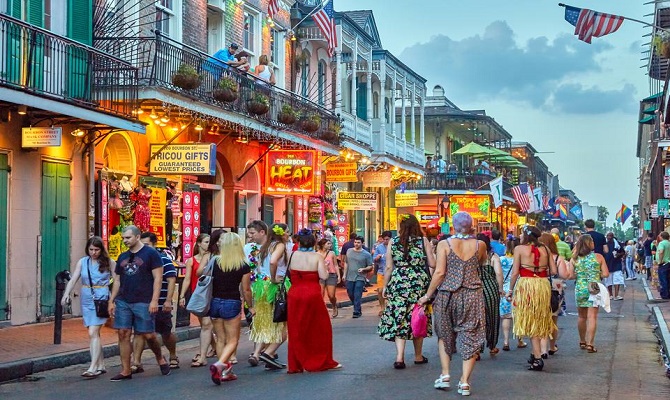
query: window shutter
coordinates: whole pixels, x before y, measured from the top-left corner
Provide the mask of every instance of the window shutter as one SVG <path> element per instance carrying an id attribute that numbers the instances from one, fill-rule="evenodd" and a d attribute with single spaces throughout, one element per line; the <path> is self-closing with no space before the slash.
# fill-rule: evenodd
<path id="1" fill-rule="evenodd" d="M 27 10 L 26 21 L 31 24 L 35 25 L 39 27 L 43 27 L 44 13 L 44 0 L 28 0 L 27 6 Z"/>
<path id="2" fill-rule="evenodd" d="M 22 19 L 22 0 L 9 0 L 8 11 L 10 15 L 16 18 Z"/>
<path id="3" fill-rule="evenodd" d="M 92 45 L 92 18 L 93 14 L 92 5 L 92 0 L 68 0 L 67 25 L 67 36 L 70 38 L 83 44 Z"/>

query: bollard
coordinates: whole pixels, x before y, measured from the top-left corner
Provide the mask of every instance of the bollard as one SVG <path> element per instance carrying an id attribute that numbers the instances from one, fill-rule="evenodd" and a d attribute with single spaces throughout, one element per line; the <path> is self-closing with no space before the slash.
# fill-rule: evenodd
<path id="1" fill-rule="evenodd" d="M 54 337 L 54 344 L 61 344 L 62 322 L 63 309 L 61 304 L 61 300 L 67 284 L 71 278 L 69 270 L 64 270 L 56 274 L 56 289 L 55 312 Z"/>

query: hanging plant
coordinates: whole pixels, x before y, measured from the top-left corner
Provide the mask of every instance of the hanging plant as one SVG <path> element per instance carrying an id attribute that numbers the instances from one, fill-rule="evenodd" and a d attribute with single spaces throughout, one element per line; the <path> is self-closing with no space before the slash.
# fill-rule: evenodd
<path id="1" fill-rule="evenodd" d="M 202 78 L 201 76 L 193 66 L 184 63 L 180 65 L 179 69 L 172 76 L 172 84 L 176 86 L 185 90 L 192 90 L 197 88 L 200 86 Z"/>
<path id="2" fill-rule="evenodd" d="M 233 78 L 229 77 L 223 77 L 218 81 L 217 85 L 212 94 L 213 98 L 218 101 L 225 102 L 232 102 L 236 100 L 239 96 L 239 87 L 237 82 Z"/>
<path id="3" fill-rule="evenodd" d="M 652 43 L 655 53 L 659 56 L 666 58 L 670 58 L 670 32 L 662 31 L 653 37 Z"/>
<path id="4" fill-rule="evenodd" d="M 277 118 L 278 122 L 288 125 L 293 125 L 297 120 L 299 116 L 299 112 L 293 108 L 290 104 L 284 104 L 280 112 L 278 113 Z"/>
<path id="5" fill-rule="evenodd" d="M 321 124 L 321 118 L 318 114 L 313 114 L 308 116 L 301 121 L 301 125 L 302 129 L 309 133 L 311 133 L 316 132 L 319 128 Z"/>
<path id="6" fill-rule="evenodd" d="M 339 123 L 335 122 L 330 122 L 332 123 L 329 123 L 327 128 L 323 131 L 321 133 L 320 137 L 324 140 L 329 140 L 329 141 L 338 139 L 340 135 L 341 130 L 341 126 Z"/>
<path id="7" fill-rule="evenodd" d="M 246 107 L 248 112 L 255 115 L 261 115 L 267 113 L 269 110 L 269 99 L 266 95 L 259 93 L 254 93 L 252 97 L 249 99 L 247 101 Z"/>

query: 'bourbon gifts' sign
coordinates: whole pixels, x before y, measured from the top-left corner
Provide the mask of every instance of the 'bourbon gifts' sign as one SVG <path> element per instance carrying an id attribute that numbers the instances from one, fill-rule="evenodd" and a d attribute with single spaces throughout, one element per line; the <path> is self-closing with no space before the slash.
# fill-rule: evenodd
<path id="1" fill-rule="evenodd" d="M 265 163 L 265 194 L 291 195 L 307 195 L 315 193 L 315 172 L 316 152 L 311 150 L 277 150 L 267 152 Z"/>

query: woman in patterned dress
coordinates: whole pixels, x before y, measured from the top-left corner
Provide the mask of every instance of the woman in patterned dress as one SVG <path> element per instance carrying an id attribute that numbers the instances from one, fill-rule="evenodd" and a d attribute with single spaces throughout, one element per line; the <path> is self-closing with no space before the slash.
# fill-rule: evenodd
<path id="1" fill-rule="evenodd" d="M 590 353 L 594 353 L 598 351 L 594 346 L 594 342 L 597 326 L 598 307 L 594 307 L 592 301 L 589 300 L 589 284 L 592 282 L 600 282 L 602 278 L 609 276 L 609 271 L 603 256 L 593 252 L 594 244 L 592 237 L 589 235 L 581 235 L 574 247 L 572 261 L 568 267 L 568 274 L 571 279 L 575 279 L 575 294 L 576 304 L 578 308 L 578 328 L 580 339 L 580 348 L 586 350 Z"/>
<path id="2" fill-rule="evenodd" d="M 405 368 L 404 357 L 406 341 L 412 339 L 414 347 L 414 364 L 424 364 L 429 361 L 422 353 L 423 338 L 414 337 L 412 333 L 411 316 L 414 306 L 426 292 L 431 280 L 430 271 L 425 267 L 435 268 L 435 260 L 431 244 L 424 236 L 419 223 L 415 216 L 410 214 L 404 214 L 400 216 L 399 236 L 392 239 L 386 254 L 386 264 L 384 278 L 385 285 L 382 291 L 382 296 L 387 299 L 385 309 L 381 317 L 378 328 L 379 335 L 383 339 L 396 342 L 396 360 L 393 368 L 400 369 Z M 432 336 L 432 315 L 427 311 L 428 323 L 428 336 Z"/>
<path id="3" fill-rule="evenodd" d="M 463 360 L 462 373 L 458 386 L 458 394 L 470 395 L 471 388 L 469 381 L 478 354 L 485 341 L 485 307 L 481 280 L 479 274 L 479 265 L 486 260 L 486 249 L 485 244 L 471 236 L 473 220 L 467 212 L 457 212 L 452 218 L 455 235 L 438 243 L 436 268 L 426 294 L 419 299 L 419 304 L 426 304 L 435 293 L 434 310 L 435 330 L 438 337 L 438 347 L 442 369 L 440 376 L 434 382 L 435 389 L 445 389 L 450 387 L 450 358 L 458 350 Z"/>
<path id="4" fill-rule="evenodd" d="M 498 255 L 494 253 L 491 246 L 489 237 L 483 233 L 479 233 L 476 238 L 485 243 L 487 251 L 487 259 L 485 263 L 480 266 L 480 276 L 482 281 L 483 287 L 485 305 L 486 325 L 486 347 L 490 350 L 490 354 L 495 356 L 499 351 L 497 345 L 499 337 L 500 327 L 500 300 L 502 292 L 503 280 L 503 274 L 501 265 L 501 261 Z M 477 359 L 481 358 L 478 354 Z"/>

